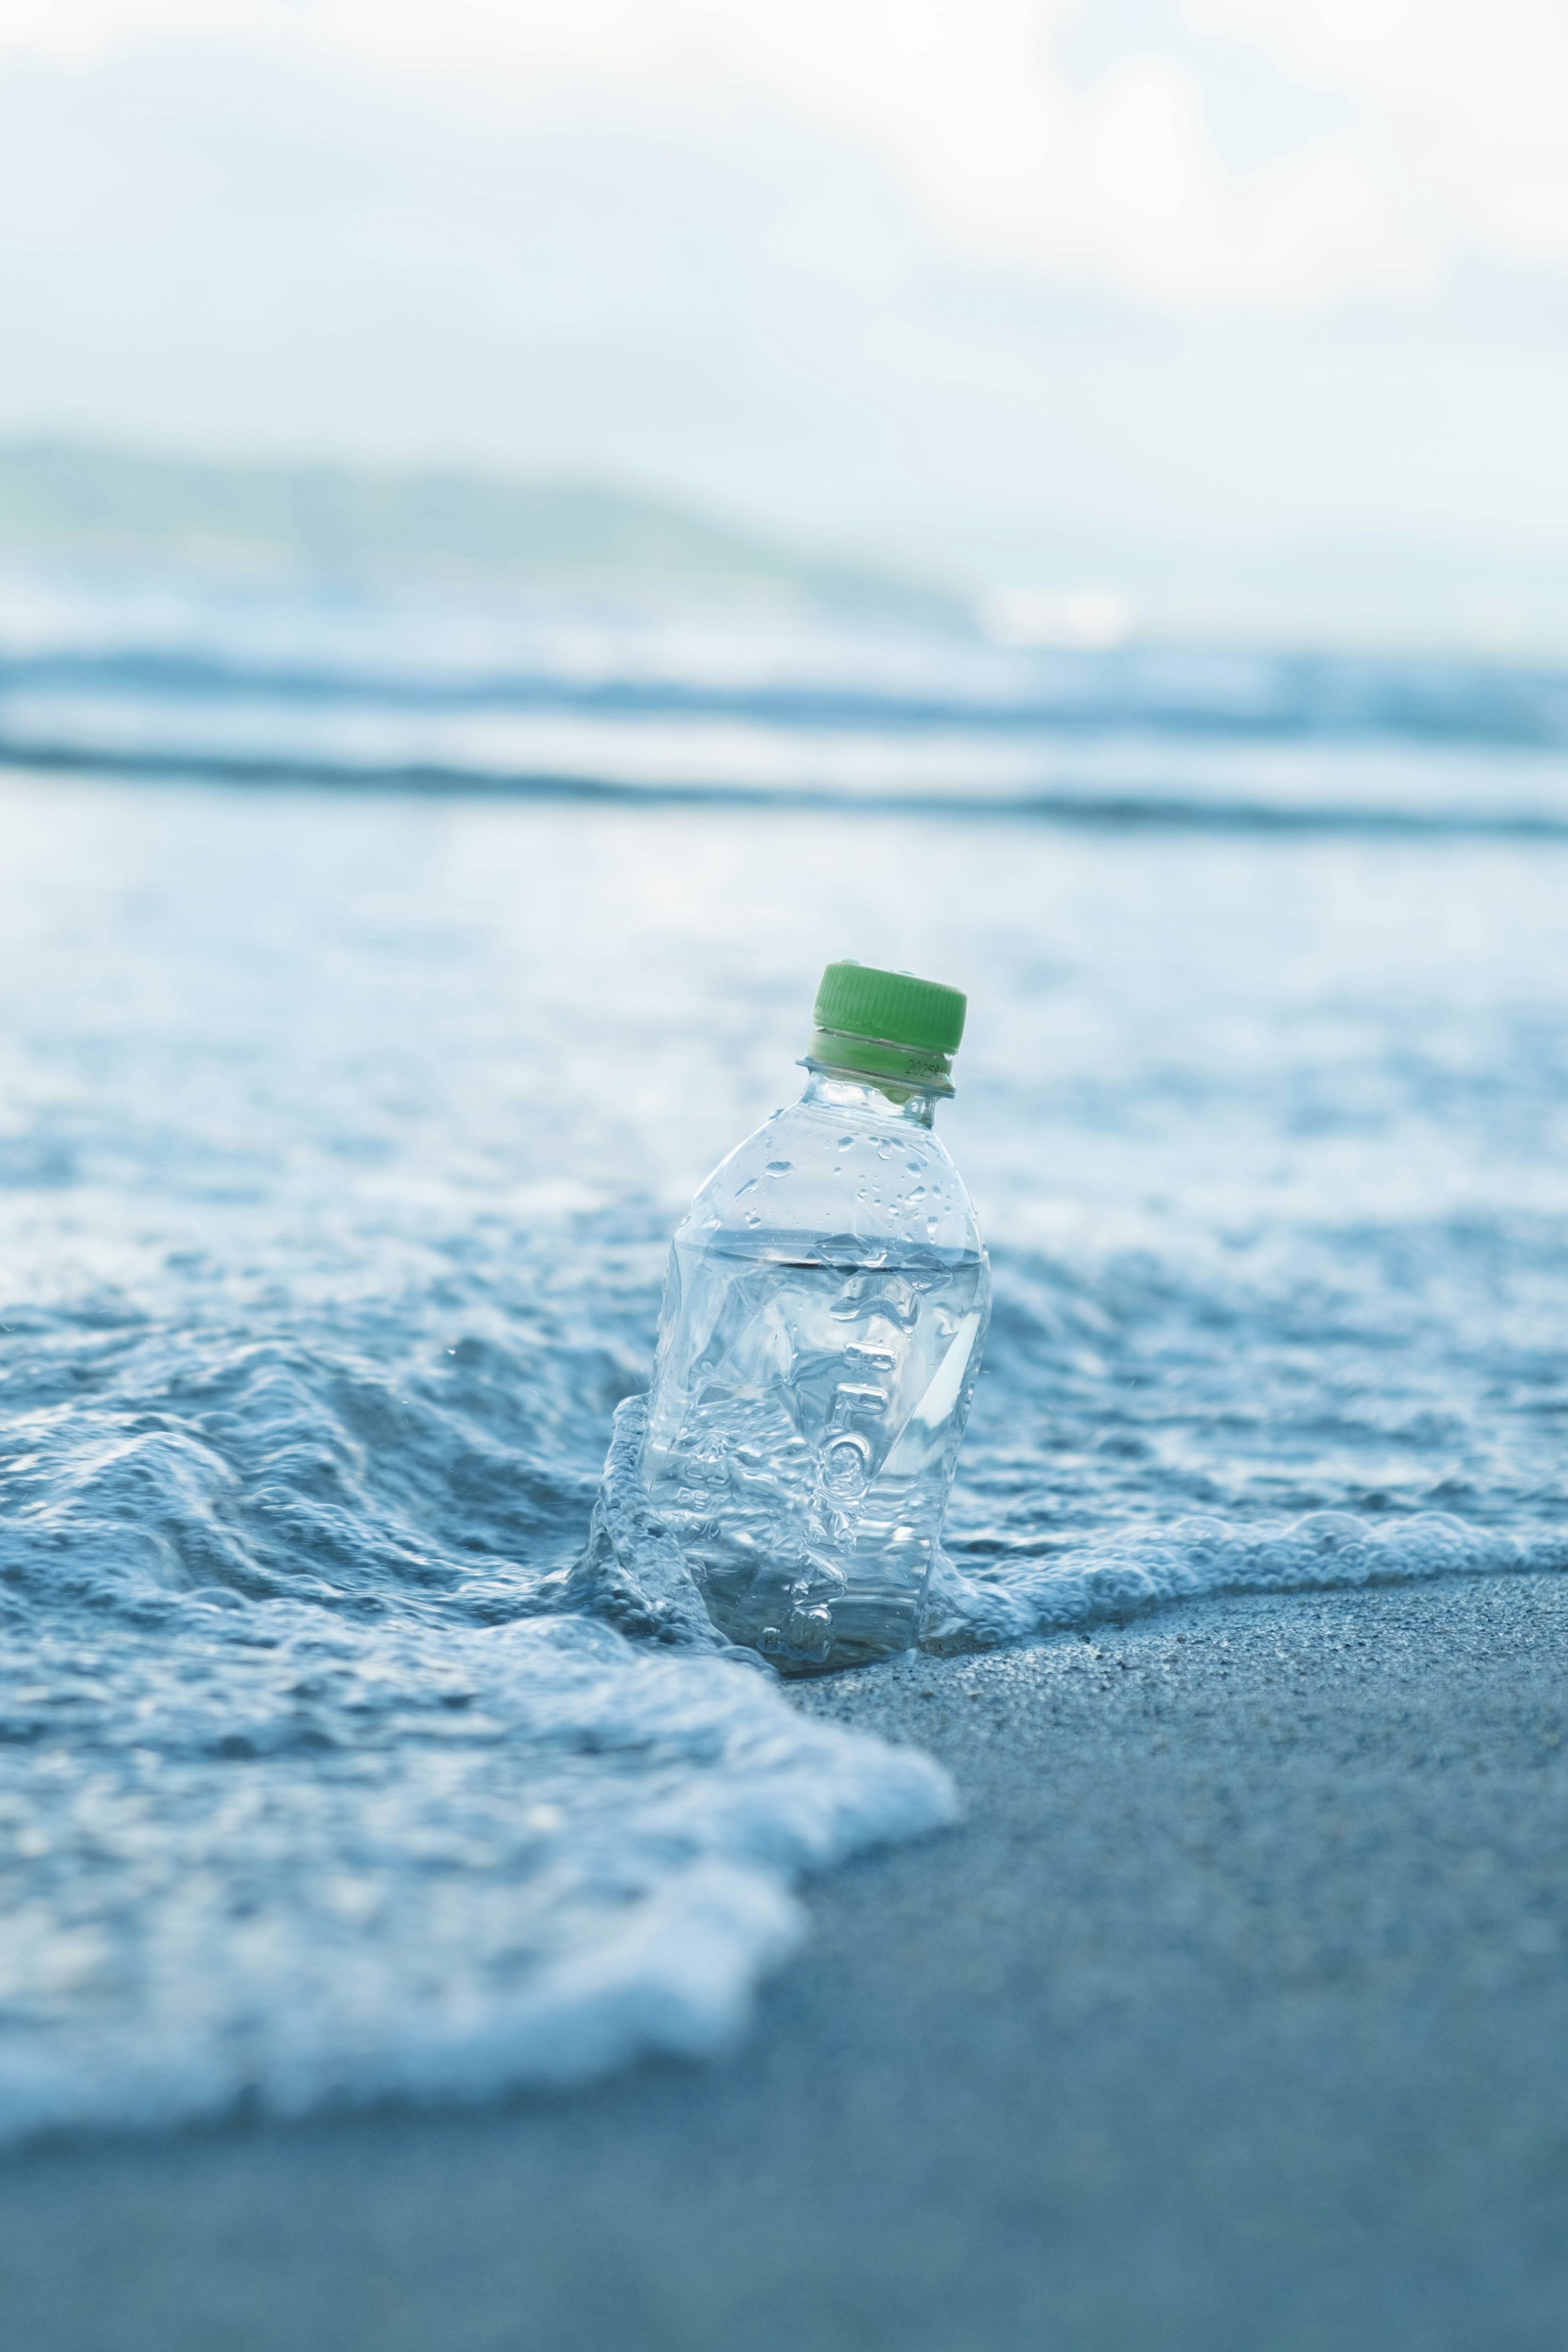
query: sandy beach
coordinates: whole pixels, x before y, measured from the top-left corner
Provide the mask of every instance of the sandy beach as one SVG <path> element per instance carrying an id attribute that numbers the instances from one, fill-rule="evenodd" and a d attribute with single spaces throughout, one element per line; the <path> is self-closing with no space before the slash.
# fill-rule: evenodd
<path id="1" fill-rule="evenodd" d="M 1311 1597 L 1208 1601 L 1111 1631 L 954 1663 L 918 1658 L 797 1690 L 799 1705 L 924 1745 L 952 1766 L 967 1804 L 963 1826 L 918 1846 L 872 1856 L 808 1888 L 812 1940 L 764 1993 L 749 2042 L 724 2063 L 647 2068 L 581 2095 L 497 2108 L 34 2147 L 0 2168 L 0 2324 L 26 2352 L 579 2352 L 1069 2347 L 1093 2352 L 1556 2347 L 1568 2313 L 1568 1580 L 1531 1577 Z"/>

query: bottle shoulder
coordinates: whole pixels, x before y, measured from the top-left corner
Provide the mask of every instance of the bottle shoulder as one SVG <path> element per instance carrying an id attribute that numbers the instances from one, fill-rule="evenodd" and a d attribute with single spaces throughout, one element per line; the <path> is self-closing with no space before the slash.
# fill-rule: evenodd
<path id="1" fill-rule="evenodd" d="M 984 1254 L 977 1217 L 951 1155 L 933 1128 L 849 1114 L 832 1107 L 798 1101 L 775 1113 L 735 1148 L 700 1187 L 677 1235 L 678 1242 L 768 1249 L 774 1236 L 805 1234 L 880 1249 L 969 1255 Z"/>

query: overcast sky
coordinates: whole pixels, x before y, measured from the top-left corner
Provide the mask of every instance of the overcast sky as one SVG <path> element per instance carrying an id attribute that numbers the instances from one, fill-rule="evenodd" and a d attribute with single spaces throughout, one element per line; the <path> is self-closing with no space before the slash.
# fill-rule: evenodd
<path id="1" fill-rule="evenodd" d="M 1128 539 L 1237 545 L 1301 537 L 1474 543 L 1547 562 L 1568 545 L 1568 5 L 1546 0 L 0 0 L 0 429 L 68 426 L 184 446 L 469 458 L 614 475 L 694 493 L 775 525 L 994 572 L 1026 568 L 1043 531 L 1079 567 Z"/>

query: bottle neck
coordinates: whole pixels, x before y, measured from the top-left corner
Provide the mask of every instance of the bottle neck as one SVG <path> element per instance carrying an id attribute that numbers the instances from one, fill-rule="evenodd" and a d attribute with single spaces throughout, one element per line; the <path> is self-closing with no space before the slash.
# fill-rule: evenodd
<path id="1" fill-rule="evenodd" d="M 916 1127 L 931 1129 L 933 1125 L 937 1095 L 900 1087 L 884 1088 L 871 1081 L 811 1068 L 801 1104 L 842 1115 L 847 1114 L 902 1128 Z"/>

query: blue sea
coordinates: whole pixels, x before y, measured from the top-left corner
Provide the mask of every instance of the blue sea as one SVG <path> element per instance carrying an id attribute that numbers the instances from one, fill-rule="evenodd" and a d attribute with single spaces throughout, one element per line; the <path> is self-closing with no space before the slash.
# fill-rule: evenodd
<path id="1" fill-rule="evenodd" d="M 833 956 L 906 967 L 968 990 L 971 1022 L 942 1123 L 988 1234 L 997 1302 L 925 1638 L 942 1654 L 1079 1631 L 1183 1597 L 1568 1566 L 1563 1450 L 1568 1423 L 1568 675 L 1449 660 L 1151 647 L 1050 656 L 765 617 L 708 623 L 518 610 L 498 598 L 10 582 L 0 584 L 0 2136 L 400 2101 L 473 2100 L 734 2043 L 757 1980 L 800 1939 L 802 1879 L 870 1844 L 937 1827 L 963 1800 L 932 1760 L 797 1713 L 779 1684 L 698 1639 L 679 1611 L 641 1633 L 567 1606 L 617 1405 L 647 1382 L 668 1234 L 710 1164 L 796 1089 L 816 976 Z"/>

